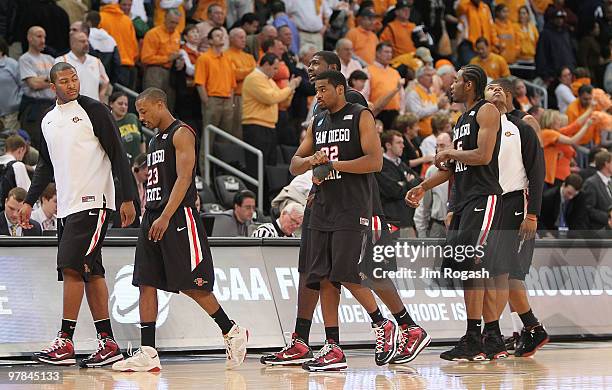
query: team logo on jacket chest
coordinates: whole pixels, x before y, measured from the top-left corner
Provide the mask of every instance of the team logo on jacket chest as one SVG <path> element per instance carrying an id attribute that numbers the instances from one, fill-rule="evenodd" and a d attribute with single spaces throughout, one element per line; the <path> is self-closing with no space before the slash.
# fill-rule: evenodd
<path id="1" fill-rule="evenodd" d="M 82 119 L 77 116 L 76 116 L 72 118 L 73 123 L 79 123 L 77 122 L 82 121 Z"/>

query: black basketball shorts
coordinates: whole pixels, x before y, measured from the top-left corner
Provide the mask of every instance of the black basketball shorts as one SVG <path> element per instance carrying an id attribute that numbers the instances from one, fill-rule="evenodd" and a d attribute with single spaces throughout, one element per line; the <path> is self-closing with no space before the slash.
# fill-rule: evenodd
<path id="1" fill-rule="evenodd" d="M 535 245 L 535 239 L 521 242 L 519 235 L 519 230 L 527 211 L 527 195 L 525 190 L 514 191 L 503 195 L 503 204 L 501 228 L 501 233 L 497 252 L 500 257 L 500 261 L 506 262 L 509 269 L 509 279 L 524 280 L 530 269 L 532 262 Z"/>
<path id="2" fill-rule="evenodd" d="M 467 203 L 461 211 L 454 213 L 448 230 L 445 247 L 451 249 L 444 251 L 444 257 L 441 269 L 449 269 L 455 271 L 477 271 L 483 269 L 488 271 L 491 277 L 508 272 L 503 269 L 503 264 L 498 264 L 496 254 L 497 235 L 500 227 L 502 217 L 501 212 L 502 200 L 501 196 L 492 195 L 479 197 Z"/>
<path id="3" fill-rule="evenodd" d="M 321 281 L 328 280 L 338 287 L 343 283 L 352 283 L 359 284 L 363 281 L 360 272 L 360 266 L 364 258 L 368 238 L 368 232 L 364 230 L 358 231 L 341 230 L 337 231 L 323 231 L 310 229 L 308 240 L 308 258 L 306 266 L 306 284 L 309 288 L 317 289 Z"/>
<path id="4" fill-rule="evenodd" d="M 103 242 L 107 231 L 110 210 L 104 209 L 91 209 L 71 214 L 64 218 L 58 219 L 58 245 L 57 262 L 58 280 L 63 281 L 62 269 L 68 268 L 79 272 L 82 276 L 84 281 L 88 282 L 91 275 L 104 277 L 105 270 L 102 264 L 102 255 L 101 251 Z"/>
<path id="5" fill-rule="evenodd" d="M 212 291 L 214 286 L 214 271 L 212 257 L 203 222 L 195 210 L 188 207 L 180 207 L 171 218 L 167 229 L 161 240 L 157 242 L 149 240 L 148 236 L 150 228 L 156 219 L 161 215 L 161 211 L 155 212 L 146 210 L 142 220 L 136 249 L 134 271 L 132 285 L 137 286 L 150 286 L 165 291 L 177 293 L 181 291 L 194 289 Z"/>

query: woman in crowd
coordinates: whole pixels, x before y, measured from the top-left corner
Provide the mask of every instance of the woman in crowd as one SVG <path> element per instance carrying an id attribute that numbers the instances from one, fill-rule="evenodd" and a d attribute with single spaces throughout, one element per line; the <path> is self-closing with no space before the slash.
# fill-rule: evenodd
<path id="1" fill-rule="evenodd" d="M 533 63 L 535 58 L 536 48 L 537 42 L 539 38 L 539 33 L 537 28 L 531 19 L 527 8 L 524 6 L 519 8 L 519 21 L 515 26 L 518 44 L 519 45 L 517 59 L 522 62 L 526 62 Z"/>
<path id="2" fill-rule="evenodd" d="M 571 69 L 568 67 L 561 68 L 559 73 L 558 80 L 559 84 L 555 89 L 555 94 L 557 101 L 559 112 L 564 114 L 566 112 L 567 108 L 576 98 L 572 92 L 572 88 L 573 75 Z"/>
<path id="3" fill-rule="evenodd" d="M 145 138 L 142 132 L 141 123 L 136 115 L 132 113 L 128 113 L 128 97 L 126 93 L 119 91 L 113 93 L 109 99 L 111 112 L 119 128 L 124 149 L 132 163 L 134 158 L 140 154 L 146 152 Z"/>

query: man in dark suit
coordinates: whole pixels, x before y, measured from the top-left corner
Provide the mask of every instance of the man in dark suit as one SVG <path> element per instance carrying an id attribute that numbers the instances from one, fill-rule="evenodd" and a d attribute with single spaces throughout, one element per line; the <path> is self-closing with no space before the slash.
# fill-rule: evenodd
<path id="1" fill-rule="evenodd" d="M 584 196 L 580 192 L 583 182 L 582 178 L 576 174 L 571 174 L 566 178 L 561 187 L 553 187 L 543 192 L 542 200 L 542 206 L 538 229 L 541 231 L 547 231 L 556 235 L 556 232 L 563 232 L 567 233 L 568 230 L 582 230 L 588 228 L 588 223 L 584 224 L 584 220 L 588 220 L 584 207 Z"/>
<path id="2" fill-rule="evenodd" d="M 607 151 L 601 151 L 595 155 L 595 167 L 597 170 L 596 174 L 587 179 L 584 184 L 584 191 L 586 195 L 586 203 L 590 224 L 590 229 L 597 230 L 606 226 L 608 221 L 608 210 L 612 203 L 612 185 L 610 177 L 612 176 L 612 155 Z"/>
<path id="3" fill-rule="evenodd" d="M 595 155 L 600 152 L 606 150 L 605 148 L 596 146 L 591 149 L 588 155 L 588 166 L 580 170 L 579 175 L 585 180 L 592 176 L 596 174 L 597 170 L 595 166 Z"/>
<path id="4" fill-rule="evenodd" d="M 408 191 L 415 186 L 419 184 L 418 174 L 406 165 L 401 159 L 404 148 L 404 139 L 401 133 L 394 130 L 383 133 L 381 141 L 385 149 L 382 171 L 375 174 L 379 186 L 381 199 L 384 213 L 388 220 L 398 222 L 400 228 L 414 228 L 414 209 L 407 206 L 404 199 Z"/>
<path id="5" fill-rule="evenodd" d="M 42 236 L 42 229 L 39 223 L 33 220 L 30 221 L 32 228 L 28 229 L 22 228 L 19 224 L 18 213 L 26 197 L 27 193 L 24 189 L 17 187 L 10 190 L 5 201 L 5 209 L 0 218 L 0 236 L 24 237 L 25 236 Z"/>

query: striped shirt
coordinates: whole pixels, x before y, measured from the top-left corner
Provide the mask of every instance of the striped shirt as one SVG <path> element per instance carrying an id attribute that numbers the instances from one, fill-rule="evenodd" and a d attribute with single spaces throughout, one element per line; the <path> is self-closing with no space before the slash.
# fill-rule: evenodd
<path id="1" fill-rule="evenodd" d="M 277 219 L 270 223 L 266 223 L 261 225 L 253 232 L 252 237 L 263 238 L 268 238 L 289 237 L 294 237 L 294 235 L 287 236 L 280 228 L 280 223 L 279 219 Z"/>

